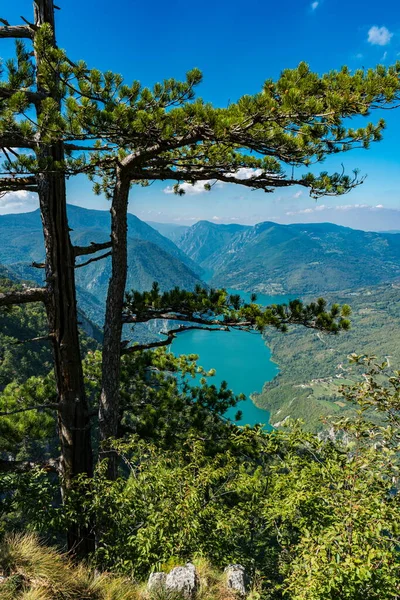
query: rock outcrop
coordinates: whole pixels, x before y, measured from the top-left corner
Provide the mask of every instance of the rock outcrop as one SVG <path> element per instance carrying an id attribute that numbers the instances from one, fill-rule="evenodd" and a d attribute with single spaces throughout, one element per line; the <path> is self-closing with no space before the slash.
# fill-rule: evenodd
<path id="1" fill-rule="evenodd" d="M 179 566 L 173 569 L 167 574 L 163 572 L 154 572 L 149 577 L 147 587 L 148 591 L 163 590 L 171 592 L 186 600 L 195 600 L 198 591 L 200 587 L 200 580 L 194 565 L 190 562 L 183 566 Z M 235 594 L 239 598 L 243 600 L 247 594 L 249 581 L 244 567 L 239 564 L 232 564 L 225 569 L 226 581 L 226 588 Z"/>
<path id="2" fill-rule="evenodd" d="M 245 569 L 242 565 L 238 564 L 234 564 L 228 566 L 225 570 L 226 575 L 227 579 L 227 587 L 235 591 L 240 597 L 244 598 L 247 594 L 248 580 Z"/>
<path id="3" fill-rule="evenodd" d="M 149 591 L 152 590 L 165 588 L 165 586 L 167 574 L 163 572 L 155 572 L 150 574 L 148 581 L 147 587 Z"/>
<path id="4" fill-rule="evenodd" d="M 167 575 L 165 583 L 165 589 L 176 592 L 183 595 L 187 600 L 191 600 L 194 598 L 199 587 L 199 578 L 194 565 L 192 563 L 188 563 L 184 566 L 175 568 Z"/>

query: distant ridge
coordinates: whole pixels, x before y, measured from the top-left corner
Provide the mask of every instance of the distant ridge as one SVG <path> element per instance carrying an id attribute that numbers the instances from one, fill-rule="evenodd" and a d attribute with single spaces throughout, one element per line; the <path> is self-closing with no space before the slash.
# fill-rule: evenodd
<path id="1" fill-rule="evenodd" d="M 299 293 L 333 291 L 339 289 L 375 285 L 400 278 L 400 234 L 367 232 L 329 223 L 319 223 L 284 225 L 266 221 L 253 226 L 223 225 L 202 221 L 190 227 L 178 242 L 179 247 L 205 269 L 212 270 L 211 285 L 269 293 Z"/>

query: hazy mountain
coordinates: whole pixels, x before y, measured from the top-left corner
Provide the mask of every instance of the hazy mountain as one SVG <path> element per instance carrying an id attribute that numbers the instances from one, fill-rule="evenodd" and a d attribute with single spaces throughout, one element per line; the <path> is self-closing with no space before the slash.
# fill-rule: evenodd
<path id="1" fill-rule="evenodd" d="M 218 225 L 203 221 L 191 227 L 180 241 L 180 246 L 204 268 L 213 269 L 212 285 L 271 293 L 293 293 L 318 292 L 371 285 L 393 280 L 400 277 L 400 235 L 359 231 L 327 223 L 283 225 L 270 222 L 261 223 L 252 227 Z"/>
<path id="2" fill-rule="evenodd" d="M 147 224 L 160 233 L 164 236 L 171 240 L 176 244 L 180 239 L 186 232 L 191 226 L 182 225 L 167 223 L 160 223 L 149 221 L 147 221 Z"/>
<path id="3" fill-rule="evenodd" d="M 0 252 L 0 262 L 7 264 L 29 260 L 38 261 L 43 254 L 43 240 L 40 210 L 27 213 L 0 215 L 0 232 L 2 242 Z M 69 204 L 68 209 L 69 225 L 72 229 L 71 236 L 73 242 L 79 244 L 80 234 L 93 231 L 97 233 L 102 231 L 104 235 L 102 241 L 108 240 L 110 229 L 110 211 L 91 210 Z M 198 271 L 199 267 L 187 256 L 169 239 L 164 236 L 134 215 L 128 213 L 128 238 L 150 241 L 186 264 L 192 271 Z"/>
<path id="4" fill-rule="evenodd" d="M 284 224 L 299 223 L 324 223 L 328 222 L 343 226 L 366 231 L 385 232 L 400 231 L 400 209 L 390 208 L 386 208 L 381 205 L 371 206 L 365 204 L 361 205 L 324 205 L 318 202 L 313 206 L 309 206 L 305 209 L 296 211 L 289 211 L 280 217 L 279 221 Z"/>
<path id="5" fill-rule="evenodd" d="M 218 225 L 205 221 L 199 221 L 188 229 L 181 238 L 177 242 L 180 248 L 191 258 L 205 269 L 211 269 L 219 259 L 221 251 L 228 254 L 231 242 L 240 234 L 249 230 L 251 226 L 232 224 L 222 224 Z"/>
<path id="6" fill-rule="evenodd" d="M 199 271 L 199 267 L 172 242 L 130 213 L 128 217 L 128 278 L 127 289 L 134 288 L 142 291 L 151 287 L 153 281 L 157 280 L 160 284 L 161 289 L 169 289 L 175 286 L 179 286 L 191 289 L 201 280 L 191 267 Z M 0 216 L 0 263 L 8 267 L 21 278 L 41 282 L 43 275 L 43 271 L 31 267 L 32 261 L 41 262 L 44 256 L 43 236 L 39 210 L 35 212 Z M 102 324 L 102 316 L 110 272 L 110 258 L 102 260 L 76 270 L 79 302 L 85 312 L 98 324 Z M 68 211 L 72 242 L 78 245 L 87 245 L 91 242 L 103 242 L 108 240 L 110 228 L 110 214 L 106 211 L 89 210 L 74 206 L 69 206 Z"/>
<path id="7" fill-rule="evenodd" d="M 158 282 L 162 290 L 170 289 L 176 286 L 192 289 L 200 281 L 194 272 L 189 269 L 180 259 L 170 254 L 154 243 L 144 240 L 129 238 L 128 243 L 128 256 L 127 289 L 135 289 L 142 291 L 150 289 L 154 281 Z M 83 268 L 77 269 L 76 274 L 77 284 L 83 289 L 94 295 L 101 301 L 105 301 L 108 283 L 111 271 L 111 257 L 103 260 L 89 264 Z M 92 241 L 100 241 L 102 234 L 94 230 L 92 232 L 82 233 L 79 237 L 79 244 L 86 245 Z"/>

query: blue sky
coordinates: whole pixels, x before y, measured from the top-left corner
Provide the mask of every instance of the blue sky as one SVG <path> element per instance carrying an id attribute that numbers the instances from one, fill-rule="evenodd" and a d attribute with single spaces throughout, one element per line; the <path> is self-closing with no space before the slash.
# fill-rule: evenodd
<path id="1" fill-rule="evenodd" d="M 204 80 L 197 93 L 217 106 L 225 106 L 245 93 L 257 93 L 266 77 L 276 78 L 284 67 L 294 67 L 303 60 L 320 73 L 346 65 L 352 69 L 392 63 L 400 59 L 400 4 L 394 0 L 379 3 L 356 0 L 321 0 L 313 2 L 298 0 L 240 2 L 236 0 L 204 0 L 200 3 L 180 0 L 144 2 L 124 0 L 112 3 L 107 0 L 58 0 L 58 40 L 73 59 L 84 58 L 89 66 L 121 72 L 127 80 L 138 79 L 146 86 L 168 77 L 182 78 L 187 70 L 198 66 L 203 72 Z M 369 176 L 364 184 L 345 197 L 320 199 L 317 204 L 303 190 L 293 189 L 266 194 L 231 185 L 215 186 L 210 193 L 194 190 L 181 198 L 168 193 L 168 183 L 155 184 L 148 188 L 135 187 L 132 191 L 130 210 L 145 220 L 191 224 L 200 219 L 228 222 L 254 223 L 265 220 L 292 222 L 316 220 L 344 221 L 351 226 L 369 228 L 377 213 L 381 229 L 400 228 L 400 110 L 384 113 L 387 123 L 384 140 L 367 151 L 355 151 L 328 161 L 321 167 L 335 170 L 343 162 L 348 171 L 356 167 Z M 108 201 L 93 196 L 89 184 L 83 179 L 69 183 L 70 202 L 91 208 L 108 208 Z M 1 16 L 16 24 L 21 22 L 20 15 L 30 19 L 32 13 L 31 0 L 13 0 L 1 8 Z M 0 213 L 30 210 L 36 207 L 34 197 L 0 198 Z M 9 56 L 12 50 L 11 42 L 1 40 L 0 56 Z"/>

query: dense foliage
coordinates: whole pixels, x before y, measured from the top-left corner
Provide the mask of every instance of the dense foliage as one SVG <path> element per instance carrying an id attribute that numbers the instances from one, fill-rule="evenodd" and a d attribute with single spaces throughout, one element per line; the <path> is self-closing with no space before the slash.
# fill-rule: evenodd
<path id="1" fill-rule="evenodd" d="M 184 432 L 180 424 L 172 421 L 167 440 L 162 419 L 142 437 L 143 431 L 113 444 L 125 466 L 114 483 L 107 480 L 104 464 L 99 464 L 94 479 L 83 478 L 61 508 L 52 477 L 40 470 L 18 475 L 2 475 L 3 507 L 3 529 L 18 526 L 56 536 L 73 522 L 82 526 L 95 520 L 103 536 L 92 559 L 99 568 L 116 571 L 142 579 L 151 571 L 202 556 L 220 569 L 229 562 L 242 562 L 261 585 L 263 598 L 289 598 L 293 600 L 389 599 L 397 596 L 400 565 L 398 553 L 398 528 L 400 509 L 397 492 L 399 431 L 398 427 L 400 374 L 363 357 L 354 356 L 352 360 L 365 372 L 364 381 L 343 389 L 344 401 L 353 403 L 355 417 L 332 423 L 334 434 L 328 441 L 304 432 L 298 424 L 292 423 L 285 430 L 266 433 L 257 428 L 239 428 L 233 425 L 203 425 L 202 432 L 198 422 Z M 158 350 L 158 366 L 170 370 L 172 358 Z M 196 368 L 188 360 L 180 359 L 183 372 Z M 169 392 L 163 398 L 171 397 L 171 380 L 168 375 L 163 384 Z M 375 412 L 380 413 L 379 423 L 369 417 Z M 188 414 L 183 411 L 181 418 L 188 421 Z M 136 414 L 131 406 L 128 414 Z"/>

